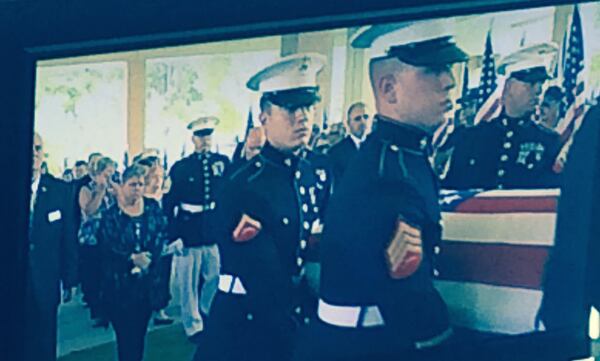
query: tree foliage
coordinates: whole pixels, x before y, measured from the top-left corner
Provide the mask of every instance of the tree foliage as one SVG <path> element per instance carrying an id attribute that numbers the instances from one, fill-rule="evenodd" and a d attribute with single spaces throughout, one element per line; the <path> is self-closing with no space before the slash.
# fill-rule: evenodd
<path id="1" fill-rule="evenodd" d="M 92 65 L 79 65 L 59 67 L 41 67 L 38 72 L 37 88 L 36 95 L 36 107 L 38 107 L 41 101 L 47 96 L 59 96 L 63 101 L 63 109 L 65 114 L 77 118 L 77 106 L 81 99 L 86 96 L 92 95 L 99 84 L 103 82 L 122 81 L 124 77 L 124 72 L 122 67 L 110 66 L 104 66 L 101 64 Z"/>

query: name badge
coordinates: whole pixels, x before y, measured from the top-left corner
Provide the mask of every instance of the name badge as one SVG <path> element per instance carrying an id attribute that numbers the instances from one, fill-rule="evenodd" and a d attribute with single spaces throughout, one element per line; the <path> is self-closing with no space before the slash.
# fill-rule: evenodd
<path id="1" fill-rule="evenodd" d="M 58 210 L 48 213 L 48 221 L 51 223 L 57 221 L 61 219 L 61 214 L 60 210 Z"/>

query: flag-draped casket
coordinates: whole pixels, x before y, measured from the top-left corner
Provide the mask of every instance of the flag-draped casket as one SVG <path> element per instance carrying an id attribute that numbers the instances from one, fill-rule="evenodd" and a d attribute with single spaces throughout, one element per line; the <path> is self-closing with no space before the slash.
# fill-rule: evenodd
<path id="1" fill-rule="evenodd" d="M 442 191 L 441 202 L 444 230 L 441 245 L 436 248 L 436 260 L 435 264 L 436 286 L 448 305 L 453 324 L 482 331 L 514 334 L 535 331 L 535 317 L 541 301 L 542 292 L 541 288 L 544 267 L 554 240 L 556 213 L 559 190 L 548 190 L 446 191 Z"/>

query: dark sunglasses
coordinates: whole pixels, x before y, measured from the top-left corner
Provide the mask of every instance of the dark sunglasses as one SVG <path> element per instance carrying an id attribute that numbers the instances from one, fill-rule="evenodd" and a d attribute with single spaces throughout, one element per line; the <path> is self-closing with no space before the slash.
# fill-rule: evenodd
<path id="1" fill-rule="evenodd" d="M 353 118 L 353 121 L 358 121 L 356 122 L 363 120 L 367 120 L 369 119 L 369 115 L 365 114 L 361 115 L 360 115 Z"/>
<path id="2" fill-rule="evenodd" d="M 42 151 L 43 148 L 42 145 L 34 145 L 33 147 L 34 151 L 38 152 Z"/>

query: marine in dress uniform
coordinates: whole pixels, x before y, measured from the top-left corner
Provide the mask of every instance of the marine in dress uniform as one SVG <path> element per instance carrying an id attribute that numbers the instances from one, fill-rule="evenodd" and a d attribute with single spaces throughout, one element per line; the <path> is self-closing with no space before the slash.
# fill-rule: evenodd
<path id="1" fill-rule="evenodd" d="M 503 111 L 497 118 L 466 129 L 462 134 L 452 155 L 449 171 L 443 182 L 444 188 L 461 189 L 481 188 L 488 189 L 517 188 L 546 188 L 559 186 L 559 177 L 552 169 L 561 146 L 559 135 L 554 131 L 532 120 L 543 84 L 549 77 L 546 67 L 547 59 L 552 56 L 554 47 L 550 45 L 544 46 L 540 45 L 526 48 L 508 56 L 500 62 L 498 72 L 508 77 L 502 95 Z"/>
<path id="2" fill-rule="evenodd" d="M 294 332 L 299 325 L 309 321 L 311 308 L 315 309 L 317 299 L 308 292 L 307 264 L 315 258 L 311 244 L 315 236 L 320 233 L 322 218 L 330 191 L 330 176 L 325 159 L 309 151 L 306 147 L 315 117 L 315 105 L 320 99 L 315 78 L 325 62 L 324 57 L 316 54 L 298 54 L 284 59 L 264 69 L 250 79 L 247 87 L 262 93 L 260 118 L 265 130 L 267 141 L 260 153 L 231 175 L 223 190 L 223 203 L 219 210 L 216 224 L 222 261 L 219 289 L 208 324 L 206 336 L 198 347 L 195 360 L 273 360 L 281 361 L 289 359 Z"/>
<path id="3" fill-rule="evenodd" d="M 366 104 L 359 102 L 351 105 L 348 110 L 347 121 L 347 128 L 350 134 L 334 145 L 327 153 L 331 162 L 336 181 L 340 179 L 349 163 L 358 152 L 359 147 L 364 141 L 370 128 L 371 118 L 367 112 Z"/>
<path id="4" fill-rule="evenodd" d="M 400 31 L 398 38 L 406 41 L 392 47 L 383 55 L 370 60 L 370 76 L 376 101 L 376 127 L 366 140 L 334 191 L 326 214 L 321 245 L 321 281 L 318 318 L 300 333 L 293 360 L 321 360 L 412 359 L 413 352 L 440 344 L 451 336 L 446 306 L 433 285 L 434 268 L 433 255 L 441 234 L 438 183 L 431 164 L 431 140 L 433 132 L 443 121 L 444 113 L 450 109 L 449 90 L 455 85 L 449 65 L 466 60 L 466 55 L 454 42 L 453 37 L 440 32 L 448 27 L 442 22 L 416 22 Z M 410 34 L 422 35 L 417 41 Z"/>
<path id="5" fill-rule="evenodd" d="M 209 314 L 211 304 L 217 289 L 220 260 L 216 239 L 210 236 L 209 229 L 212 215 L 219 205 L 219 201 L 216 195 L 229 165 L 229 159 L 224 155 L 210 151 L 212 134 L 218 122 L 217 117 L 202 117 L 189 123 L 188 128 L 193 134 L 192 140 L 195 146 L 195 152 L 175 163 L 170 170 L 171 189 L 163 198 L 163 206 L 170 222 L 172 240 L 181 239 L 184 245 L 183 254 L 176 257 L 176 280 L 180 294 L 182 324 L 189 338 L 204 330 L 203 316 Z M 202 286 L 199 290 L 200 277 L 204 278 Z"/>
<path id="6" fill-rule="evenodd" d="M 34 172 L 30 210 L 29 241 L 29 250 L 26 283 L 25 361 L 49 361 L 56 360 L 57 325 L 57 309 L 61 299 L 60 295 L 61 281 L 64 289 L 63 302 L 71 299 L 71 288 L 75 286 L 77 266 L 77 229 L 73 189 L 70 185 L 48 174 L 40 174 L 40 167 L 43 156 L 43 145 L 41 136 L 34 134 Z"/>

